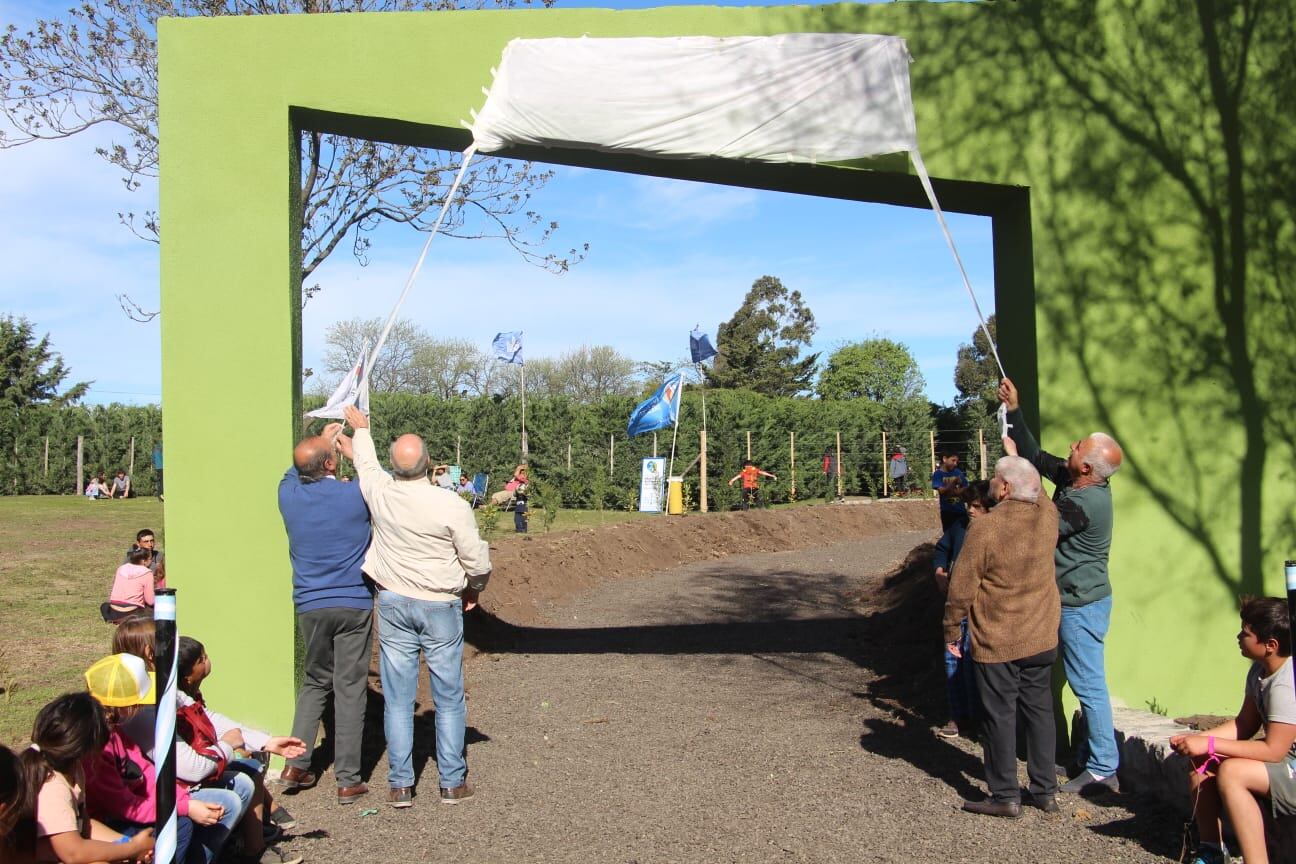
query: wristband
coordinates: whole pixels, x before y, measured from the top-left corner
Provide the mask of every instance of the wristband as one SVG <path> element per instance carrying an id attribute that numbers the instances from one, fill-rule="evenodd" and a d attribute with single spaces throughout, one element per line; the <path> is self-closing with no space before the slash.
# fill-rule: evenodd
<path id="1" fill-rule="evenodd" d="M 1219 763 L 1222 758 L 1216 753 L 1214 736 L 1208 736 L 1208 750 L 1206 758 L 1201 764 L 1194 769 L 1198 775 L 1205 775 L 1212 765 Z"/>

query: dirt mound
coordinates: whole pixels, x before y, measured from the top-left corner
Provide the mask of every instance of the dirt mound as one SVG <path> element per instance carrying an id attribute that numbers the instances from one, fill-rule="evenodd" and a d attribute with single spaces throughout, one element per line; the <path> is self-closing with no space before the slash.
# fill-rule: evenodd
<path id="1" fill-rule="evenodd" d="M 607 581 L 637 577 L 691 563 L 742 554 L 791 551 L 879 535 L 928 529 L 937 535 L 939 524 L 933 503 L 925 501 L 890 501 L 877 503 L 837 504 L 780 510 L 703 514 L 621 523 L 601 528 L 503 539 L 492 545 L 494 574 L 488 591 L 483 595 L 483 607 L 495 617 L 519 624 L 535 623 L 543 618 L 543 610 L 558 601 Z"/>

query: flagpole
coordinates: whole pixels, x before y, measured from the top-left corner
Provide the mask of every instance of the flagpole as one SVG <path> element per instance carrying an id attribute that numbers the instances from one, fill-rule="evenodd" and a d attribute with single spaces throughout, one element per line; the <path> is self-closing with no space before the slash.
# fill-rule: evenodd
<path id="1" fill-rule="evenodd" d="M 669 478 L 674 476 L 673 469 L 680 416 L 682 413 L 682 397 L 684 386 L 684 377 L 681 373 L 679 377 L 679 407 L 676 412 L 672 442 L 671 453 L 667 477 L 669 482 Z"/>
<path id="2" fill-rule="evenodd" d="M 529 451 L 526 427 L 526 401 L 525 378 L 525 361 L 520 364 L 521 370 L 521 450 L 523 461 L 529 460 Z"/>

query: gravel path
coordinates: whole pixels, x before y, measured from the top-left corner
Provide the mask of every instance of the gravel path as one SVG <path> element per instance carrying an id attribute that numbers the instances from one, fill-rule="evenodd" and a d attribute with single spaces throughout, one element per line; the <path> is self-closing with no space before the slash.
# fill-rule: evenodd
<path id="1" fill-rule="evenodd" d="M 931 539 L 930 532 L 914 532 L 798 552 L 733 557 L 612 584 L 547 608 L 548 627 L 491 627 L 485 651 L 469 663 L 469 763 L 478 797 L 455 808 L 438 804 L 430 718 L 420 719 L 417 758 L 423 792 L 411 810 L 395 811 L 385 805 L 385 761 L 378 760 L 371 779 L 372 802 L 341 808 L 332 802 L 332 773 L 315 789 L 284 800 L 300 822 L 286 846 L 314 862 L 437 860 L 545 862 L 1125 862 L 1163 861 L 1178 851 L 1178 826 L 1168 814 L 1122 796 L 1096 802 L 1064 797 L 1062 814 L 1047 816 L 1031 809 L 1018 821 L 971 816 L 957 810 L 961 797 L 982 789 L 979 749 L 969 742 L 946 742 L 933 737 L 943 699 L 928 589 L 917 565 L 902 568 L 909 550 Z"/>

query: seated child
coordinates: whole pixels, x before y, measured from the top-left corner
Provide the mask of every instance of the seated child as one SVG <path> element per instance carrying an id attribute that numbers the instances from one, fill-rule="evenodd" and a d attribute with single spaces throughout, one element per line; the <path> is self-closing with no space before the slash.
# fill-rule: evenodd
<path id="1" fill-rule="evenodd" d="M 32 864 L 35 860 L 35 804 L 37 791 L 28 783 L 18 755 L 0 744 L 0 864 Z"/>
<path id="2" fill-rule="evenodd" d="M 110 731 L 108 741 L 98 758 L 86 762 L 86 790 L 88 814 L 129 836 L 155 823 L 157 803 L 155 767 L 124 728 L 138 718 L 143 707 L 153 708 L 153 679 L 143 658 L 124 652 L 97 661 L 85 674 L 89 692 L 103 706 Z M 176 861 L 191 864 L 211 864 L 242 815 L 242 804 L 236 793 L 223 789 L 198 789 L 191 794 L 185 784 L 177 783 L 175 796 L 177 819 Z M 148 713 L 150 726 L 155 714 L 151 709 Z M 151 736 L 153 730 L 137 730 Z M 196 846 L 190 845 L 193 838 L 199 840 Z"/>
<path id="3" fill-rule="evenodd" d="M 210 789 L 231 792 L 238 798 L 237 812 L 241 815 L 236 824 L 244 854 L 250 857 L 259 850 L 266 850 L 266 837 L 276 837 L 282 832 L 277 828 L 263 828 L 260 812 L 252 813 L 253 800 L 257 793 L 257 784 L 247 772 L 233 769 L 225 770 L 224 752 L 199 752 L 182 735 L 183 727 L 178 716 L 176 746 L 176 781 L 188 787 L 190 796 L 205 799 Z M 150 672 L 154 671 L 154 623 L 150 615 L 134 613 L 121 620 L 113 636 L 112 649 L 116 654 L 126 653 L 142 658 Z M 155 761 L 153 750 L 155 711 L 152 705 L 142 705 L 135 717 L 123 724 L 122 730 L 140 749 L 149 761 Z M 277 853 L 265 851 L 264 864 L 299 864 L 301 856 L 276 857 Z M 191 701 L 179 693 L 178 700 Z"/>
<path id="4" fill-rule="evenodd" d="M 255 818 L 244 818 L 241 824 L 244 855 L 253 858 L 260 857 L 268 844 L 282 835 L 282 830 L 292 825 L 292 818 L 284 808 L 276 808 L 272 798 L 264 783 L 264 763 L 254 758 L 236 758 L 236 751 L 273 753 L 292 760 L 306 751 L 301 739 L 285 736 L 273 736 L 240 725 L 207 707 L 201 692 L 201 683 L 211 674 L 212 664 L 201 642 L 182 635 L 177 643 L 177 671 L 178 701 L 177 736 L 210 765 L 200 782 L 221 785 L 244 783 L 250 779 L 254 787 L 248 810 Z M 299 864 L 301 856 L 281 860 L 281 864 Z"/>
<path id="5" fill-rule="evenodd" d="M 961 623 L 961 656 L 955 657 L 946 646 L 944 651 L 947 691 L 951 720 L 936 733 L 943 738 L 956 738 L 961 734 L 970 737 L 976 721 L 978 701 L 971 657 L 967 621 Z M 964 541 L 969 521 L 987 513 L 995 503 L 990 493 L 989 481 L 979 480 L 964 488 L 960 494 L 960 501 L 967 505 L 967 512 L 954 520 L 938 542 L 933 558 L 937 586 L 943 594 L 948 592 L 951 573 Z"/>
<path id="6" fill-rule="evenodd" d="M 1293 775 L 1296 755 L 1296 687 L 1293 683 L 1289 616 L 1286 601 L 1276 598 L 1244 598 L 1241 609 L 1241 629 L 1236 637 L 1241 654 L 1252 662 L 1246 678 L 1244 701 L 1235 719 L 1205 732 L 1173 736 L 1169 743 L 1176 751 L 1191 758 L 1194 768 L 1189 780 L 1196 796 L 1195 820 L 1201 841 L 1193 864 L 1222 864 L 1228 860 L 1222 839 L 1220 817 L 1223 809 L 1233 826 L 1246 864 L 1268 864 L 1261 803 L 1256 796 L 1268 799 L 1274 815 L 1296 814 L 1296 779 Z M 1253 738 L 1263 729 L 1263 738 Z"/>
<path id="7" fill-rule="evenodd" d="M 109 731 L 101 706 L 87 693 L 70 693 L 57 698 L 42 708 L 36 718 L 32 734 L 32 744 L 20 757 L 28 783 L 38 788 L 35 816 L 37 861 L 79 864 L 139 859 L 154 848 L 153 829 L 144 829 L 130 838 L 85 815 L 83 762 L 98 756 L 107 740 Z"/>
<path id="8" fill-rule="evenodd" d="M 152 555 L 148 550 L 137 548 L 130 552 L 126 562 L 117 568 L 107 607 L 102 611 L 106 620 L 119 620 L 126 615 L 141 609 L 153 607 L 158 580 L 157 574 L 147 565 Z"/>

